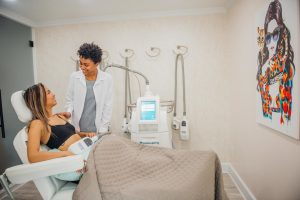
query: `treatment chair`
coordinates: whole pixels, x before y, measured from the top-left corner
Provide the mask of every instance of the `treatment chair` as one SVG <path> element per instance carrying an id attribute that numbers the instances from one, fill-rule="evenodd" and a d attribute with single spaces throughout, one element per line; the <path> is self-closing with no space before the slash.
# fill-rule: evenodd
<path id="1" fill-rule="evenodd" d="M 51 176 L 53 175 L 68 172 L 76 171 L 83 168 L 84 162 L 81 156 L 77 155 L 60 158 L 53 159 L 36 163 L 29 163 L 27 155 L 27 137 L 26 126 L 15 136 L 13 144 L 16 151 L 21 160 L 24 164 L 8 168 L 0 177 L 0 181 L 4 187 L 9 196 L 14 199 L 8 185 L 9 182 L 13 184 L 22 184 L 32 180 L 40 193 L 43 199 L 48 200 L 72 200 L 72 195 L 77 185 L 72 182 L 62 181 Z M 20 121 L 27 123 L 31 120 L 32 116 L 31 112 L 27 107 L 23 98 L 23 91 L 18 91 L 13 94 L 11 98 L 11 102 L 16 113 Z M 50 149 L 46 146 L 41 144 L 41 151 L 46 151 Z"/>

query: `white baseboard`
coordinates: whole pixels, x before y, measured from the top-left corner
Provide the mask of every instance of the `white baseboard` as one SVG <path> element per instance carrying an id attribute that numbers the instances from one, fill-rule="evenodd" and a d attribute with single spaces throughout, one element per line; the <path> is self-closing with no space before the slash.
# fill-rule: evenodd
<path id="1" fill-rule="evenodd" d="M 256 200 L 255 196 L 253 194 L 242 179 L 234 168 L 230 163 L 222 163 L 222 169 L 223 173 L 227 173 L 232 179 L 234 183 L 238 189 L 245 200 Z"/>

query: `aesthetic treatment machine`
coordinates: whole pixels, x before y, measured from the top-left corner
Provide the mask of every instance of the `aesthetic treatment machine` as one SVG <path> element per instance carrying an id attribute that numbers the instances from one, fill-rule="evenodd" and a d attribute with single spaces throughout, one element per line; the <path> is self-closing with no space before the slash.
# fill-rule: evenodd
<path id="1" fill-rule="evenodd" d="M 167 117 L 167 109 L 162 107 L 161 108 L 160 100 L 159 96 L 154 96 L 150 90 L 149 81 L 147 77 L 143 74 L 139 72 L 120 65 L 112 64 L 103 69 L 104 72 L 108 67 L 114 67 L 118 68 L 134 73 L 138 74 L 144 78 L 146 83 L 146 90 L 144 96 L 138 98 L 137 101 L 136 106 L 132 108 L 131 118 L 128 125 L 128 129 L 131 134 L 131 140 L 138 143 L 148 145 L 164 147 L 168 148 L 172 148 L 172 136 L 169 130 L 168 122 Z"/>

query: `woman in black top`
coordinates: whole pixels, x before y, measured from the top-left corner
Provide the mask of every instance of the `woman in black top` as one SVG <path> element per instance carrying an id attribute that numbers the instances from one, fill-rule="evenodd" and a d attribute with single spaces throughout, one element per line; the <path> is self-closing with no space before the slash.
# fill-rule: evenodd
<path id="1" fill-rule="evenodd" d="M 51 159 L 73 155 L 73 153 L 69 152 L 68 149 L 69 146 L 79 140 L 83 137 L 92 137 L 97 134 L 90 132 L 80 133 L 82 132 L 76 132 L 74 127 L 68 122 L 64 116 L 53 114 L 52 109 L 57 103 L 54 94 L 46 87 L 40 83 L 30 87 L 25 91 L 24 96 L 25 103 L 32 113 L 33 117 L 31 121 L 28 124 L 28 139 L 27 150 L 28 158 L 29 162 L 33 163 Z M 59 149 L 59 152 L 48 152 L 40 151 L 40 144 L 44 144 L 53 149 Z"/>

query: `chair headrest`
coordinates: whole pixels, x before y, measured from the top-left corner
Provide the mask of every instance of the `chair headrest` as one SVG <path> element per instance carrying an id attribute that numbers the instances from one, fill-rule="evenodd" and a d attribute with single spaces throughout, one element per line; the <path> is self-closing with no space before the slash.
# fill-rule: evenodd
<path id="1" fill-rule="evenodd" d="M 11 97 L 11 102 L 14 109 L 20 121 L 24 122 L 25 123 L 29 122 L 32 118 L 32 114 L 28 107 L 27 106 L 23 97 L 23 95 L 24 91 L 18 91 L 14 93 L 13 93 Z"/>

